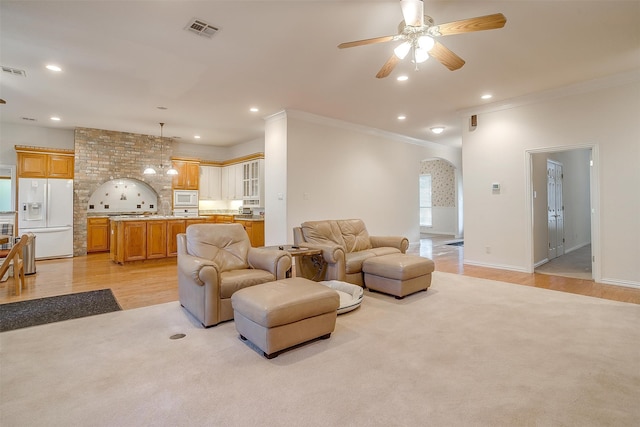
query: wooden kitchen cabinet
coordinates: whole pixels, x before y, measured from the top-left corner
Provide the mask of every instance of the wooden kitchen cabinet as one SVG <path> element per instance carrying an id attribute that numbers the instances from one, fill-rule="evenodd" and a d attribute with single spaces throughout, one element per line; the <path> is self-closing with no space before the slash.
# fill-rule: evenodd
<path id="1" fill-rule="evenodd" d="M 25 153 L 17 152 L 18 169 L 18 177 L 41 178 L 45 178 L 47 174 L 47 155 L 42 153 Z"/>
<path id="2" fill-rule="evenodd" d="M 116 219 L 110 221 L 110 235 L 111 241 L 110 256 L 112 261 L 122 264 L 126 262 L 171 257 L 177 255 L 177 235 L 185 232 L 189 225 L 206 222 L 205 218 L 177 218 L 173 219 L 150 219 L 120 220 Z"/>
<path id="3" fill-rule="evenodd" d="M 166 221 L 154 221 L 147 221 L 147 232 L 146 259 L 163 258 L 167 257 L 167 225 Z"/>
<path id="4" fill-rule="evenodd" d="M 233 221 L 242 225 L 247 233 L 251 242 L 252 247 L 257 247 L 264 246 L 264 221 L 235 220 Z"/>
<path id="5" fill-rule="evenodd" d="M 177 256 L 177 235 L 185 232 L 186 228 L 185 224 L 185 220 L 179 219 L 181 220 L 170 220 L 166 221 L 167 237 L 167 243 L 166 256 Z"/>
<path id="6" fill-rule="evenodd" d="M 74 175 L 74 154 L 70 152 L 68 153 L 63 151 L 59 152 L 55 150 L 50 151 L 46 149 L 38 150 L 28 147 L 16 147 L 17 161 L 17 173 L 18 177 L 31 178 L 56 178 L 73 179 Z"/>
<path id="7" fill-rule="evenodd" d="M 215 215 L 214 218 L 215 216 L 214 222 L 217 223 L 232 223 L 234 222 L 234 218 L 233 215 Z"/>
<path id="8" fill-rule="evenodd" d="M 143 220 L 137 221 L 128 221 L 110 220 L 110 259 L 114 262 L 121 264 L 127 262 L 144 260 L 147 259 L 147 221 Z"/>
<path id="9" fill-rule="evenodd" d="M 110 241 L 109 237 L 110 233 L 109 226 L 109 218 L 104 217 L 98 218 L 93 218 L 89 217 L 87 220 L 87 253 L 109 251 L 110 247 L 109 245 Z"/>
<path id="10" fill-rule="evenodd" d="M 48 156 L 48 177 L 53 178 L 61 178 L 72 179 L 74 176 L 74 157 L 59 155 L 52 154 Z"/>
<path id="11" fill-rule="evenodd" d="M 123 244 L 123 261 L 130 261 L 143 260 L 147 258 L 147 225 L 146 221 L 128 221 L 123 223 L 122 231 L 123 237 L 122 241 L 118 243 Z"/>
<path id="12" fill-rule="evenodd" d="M 199 181 L 200 171 L 199 162 L 195 161 L 177 160 L 173 160 L 172 163 L 173 166 L 179 173 L 172 178 L 172 189 L 197 190 L 199 187 Z"/>

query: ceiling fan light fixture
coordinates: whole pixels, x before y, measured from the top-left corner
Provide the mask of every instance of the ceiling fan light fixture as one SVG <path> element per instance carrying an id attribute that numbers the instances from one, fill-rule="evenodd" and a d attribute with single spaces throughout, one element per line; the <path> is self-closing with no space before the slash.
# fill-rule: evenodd
<path id="1" fill-rule="evenodd" d="M 422 63 L 429 59 L 429 55 L 427 51 L 419 47 L 414 50 L 414 59 L 416 63 Z"/>
<path id="2" fill-rule="evenodd" d="M 419 48 L 424 50 L 427 52 L 431 50 L 434 46 L 435 45 L 435 41 L 432 37 L 428 36 L 425 35 L 418 38 L 418 44 Z"/>
<path id="3" fill-rule="evenodd" d="M 404 42 L 398 46 L 394 49 L 394 53 L 398 58 L 403 59 L 404 59 L 410 50 L 412 45 L 408 42 Z"/>
<path id="4" fill-rule="evenodd" d="M 405 23 L 410 26 L 416 27 L 420 27 L 423 23 L 423 2 L 420 0 L 401 0 L 401 7 Z"/>

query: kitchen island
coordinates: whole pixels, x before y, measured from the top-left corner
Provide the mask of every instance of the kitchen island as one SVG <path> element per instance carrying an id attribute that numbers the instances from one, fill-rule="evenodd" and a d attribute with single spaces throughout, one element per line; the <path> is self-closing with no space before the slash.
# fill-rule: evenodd
<path id="1" fill-rule="evenodd" d="M 184 233 L 188 226 L 199 223 L 204 223 L 208 220 L 203 217 L 197 217 L 189 218 L 169 216 L 152 216 L 139 217 L 123 216 L 110 217 L 110 260 L 120 264 L 127 262 L 170 257 L 177 255 L 177 234 Z"/>
<path id="2" fill-rule="evenodd" d="M 177 256 L 177 234 L 185 232 L 189 225 L 201 223 L 212 223 L 221 222 L 217 216 L 184 217 L 152 215 L 150 216 L 115 216 L 109 217 L 109 245 L 110 259 L 114 262 L 121 264 L 128 262 Z M 264 218 L 235 218 L 230 216 L 226 222 L 240 223 L 245 228 L 253 246 L 264 246 Z"/>

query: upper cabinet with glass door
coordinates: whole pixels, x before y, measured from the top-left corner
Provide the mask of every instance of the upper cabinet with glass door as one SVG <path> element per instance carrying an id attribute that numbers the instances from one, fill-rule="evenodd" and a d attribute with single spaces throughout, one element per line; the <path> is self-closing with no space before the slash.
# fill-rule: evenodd
<path id="1" fill-rule="evenodd" d="M 264 159 L 257 159 L 242 164 L 243 172 L 243 206 L 262 207 L 264 199 Z"/>

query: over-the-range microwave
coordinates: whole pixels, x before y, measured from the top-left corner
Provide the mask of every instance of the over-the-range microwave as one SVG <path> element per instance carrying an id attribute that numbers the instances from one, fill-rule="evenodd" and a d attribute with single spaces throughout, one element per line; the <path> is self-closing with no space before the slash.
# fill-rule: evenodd
<path id="1" fill-rule="evenodd" d="M 174 190 L 173 203 L 174 208 L 187 207 L 198 207 L 198 190 Z"/>

